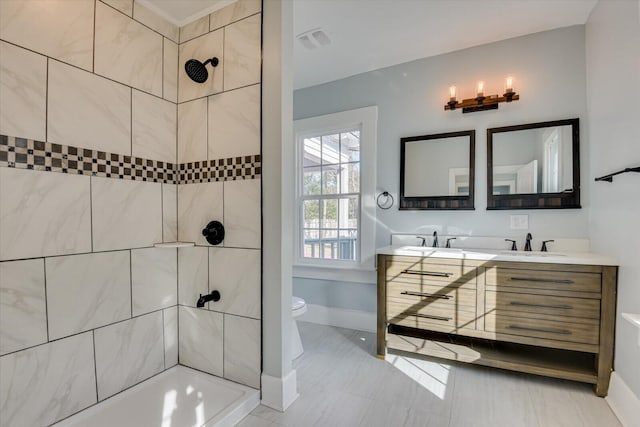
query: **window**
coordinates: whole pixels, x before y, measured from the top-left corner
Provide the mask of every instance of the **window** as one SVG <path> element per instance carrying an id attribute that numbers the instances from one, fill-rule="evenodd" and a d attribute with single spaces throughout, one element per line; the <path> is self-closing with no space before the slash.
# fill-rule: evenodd
<path id="1" fill-rule="evenodd" d="M 329 267 L 373 268 L 373 256 L 375 241 L 375 209 L 371 213 L 375 187 L 375 135 L 377 115 L 377 107 L 369 107 L 361 109 L 295 121 L 296 165 L 296 199 L 295 264 Z"/>
<path id="2" fill-rule="evenodd" d="M 302 138 L 302 193 L 300 197 L 302 205 L 302 250 L 301 257 L 306 258 L 337 259 L 355 261 L 359 259 L 360 187 L 360 128 L 356 128 L 337 133 Z"/>

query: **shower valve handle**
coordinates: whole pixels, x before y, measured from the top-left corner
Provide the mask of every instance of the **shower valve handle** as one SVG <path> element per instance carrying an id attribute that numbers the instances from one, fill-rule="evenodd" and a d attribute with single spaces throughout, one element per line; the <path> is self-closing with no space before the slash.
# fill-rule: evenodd
<path id="1" fill-rule="evenodd" d="M 212 221 L 207 224 L 207 226 L 202 230 L 202 234 L 211 245 L 217 245 L 221 243 L 224 239 L 225 235 L 225 231 L 224 227 L 222 223 L 218 221 Z"/>

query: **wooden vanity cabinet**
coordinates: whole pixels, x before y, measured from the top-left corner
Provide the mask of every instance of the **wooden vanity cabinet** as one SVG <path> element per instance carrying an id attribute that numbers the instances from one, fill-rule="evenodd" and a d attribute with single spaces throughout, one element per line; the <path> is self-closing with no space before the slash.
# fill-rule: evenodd
<path id="1" fill-rule="evenodd" d="M 378 356 L 384 358 L 387 348 L 506 369 L 595 384 L 596 395 L 606 396 L 612 367 L 617 277 L 617 267 L 525 262 L 483 261 L 389 255 L 378 255 Z"/>

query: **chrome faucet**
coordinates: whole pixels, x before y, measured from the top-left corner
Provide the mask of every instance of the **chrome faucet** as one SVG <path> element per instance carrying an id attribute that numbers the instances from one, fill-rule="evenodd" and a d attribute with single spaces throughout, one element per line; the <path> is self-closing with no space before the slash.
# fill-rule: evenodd
<path id="1" fill-rule="evenodd" d="M 450 244 L 451 240 L 455 240 L 458 238 L 454 237 L 451 237 L 453 238 L 447 238 L 446 243 L 445 249 L 446 248 L 451 248 Z"/>
<path id="2" fill-rule="evenodd" d="M 432 247 L 434 248 L 439 248 L 438 241 L 437 231 L 434 231 L 433 234 L 433 242 Z"/>
<path id="3" fill-rule="evenodd" d="M 532 237 L 531 233 L 527 233 L 526 237 L 526 241 L 524 251 L 532 251 L 531 243 Z"/>
<path id="4" fill-rule="evenodd" d="M 421 239 L 422 241 L 420 246 L 422 247 L 426 247 L 427 246 L 426 243 L 426 238 L 421 236 L 416 236 L 417 239 Z"/>

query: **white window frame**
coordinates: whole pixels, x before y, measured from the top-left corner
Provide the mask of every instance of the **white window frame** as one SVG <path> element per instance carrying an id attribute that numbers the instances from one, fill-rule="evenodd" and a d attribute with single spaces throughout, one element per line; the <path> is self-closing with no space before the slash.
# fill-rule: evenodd
<path id="1" fill-rule="evenodd" d="M 328 279 L 334 275 L 348 281 L 350 279 L 344 276 L 344 270 L 358 270 L 371 271 L 375 269 L 375 225 L 376 152 L 377 130 L 377 106 L 363 108 L 303 119 L 294 121 L 295 157 L 295 186 L 294 221 L 293 272 L 295 277 L 304 277 Z M 306 258 L 302 256 L 303 241 L 301 228 L 302 208 L 301 198 L 303 191 L 302 167 L 303 161 L 303 139 L 342 131 L 360 128 L 360 212 L 358 236 L 359 250 L 358 261 Z M 334 274 L 329 273 L 328 269 L 335 269 Z"/>

